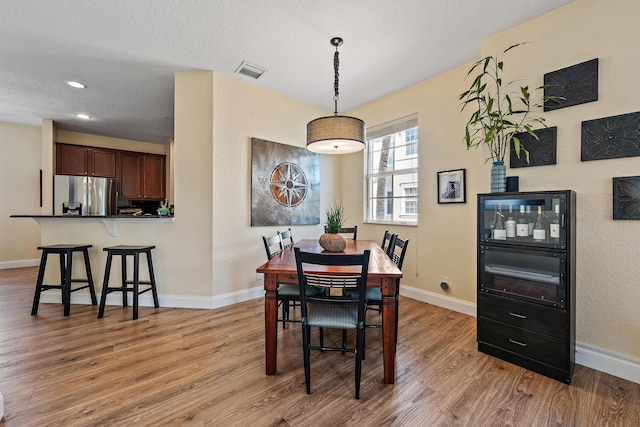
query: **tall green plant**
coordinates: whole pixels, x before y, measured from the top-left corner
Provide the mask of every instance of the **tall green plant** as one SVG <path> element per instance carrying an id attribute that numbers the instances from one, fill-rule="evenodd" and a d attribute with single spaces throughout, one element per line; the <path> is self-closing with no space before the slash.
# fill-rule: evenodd
<path id="1" fill-rule="evenodd" d="M 467 78 L 475 72 L 473 82 L 468 90 L 459 95 L 458 101 L 462 101 L 461 113 L 468 108 L 473 109 L 466 125 L 464 138 L 468 149 L 486 145 L 490 151 L 490 157 L 485 161 L 503 161 L 512 140 L 516 154 L 519 158 L 521 151 L 525 153 L 527 163 L 529 163 L 529 153 L 514 134 L 526 132 L 537 140 L 538 138 L 533 129 L 533 125 L 541 125 L 547 128 L 544 118 L 532 114 L 533 110 L 542 107 L 545 101 L 556 97 L 541 96 L 539 100 L 532 102 L 532 94 L 527 86 L 522 86 L 517 90 L 513 90 L 514 81 L 503 83 L 502 76 L 504 67 L 503 56 L 511 50 L 523 44 L 519 43 L 509 47 L 497 56 L 488 56 L 474 63 L 467 74 Z M 542 90 L 546 86 L 539 86 L 536 91 Z"/>
<path id="2" fill-rule="evenodd" d="M 343 225 L 346 220 L 344 216 L 344 212 L 342 202 L 334 200 L 331 206 L 327 209 L 326 214 L 326 232 L 330 234 L 338 234 Z"/>

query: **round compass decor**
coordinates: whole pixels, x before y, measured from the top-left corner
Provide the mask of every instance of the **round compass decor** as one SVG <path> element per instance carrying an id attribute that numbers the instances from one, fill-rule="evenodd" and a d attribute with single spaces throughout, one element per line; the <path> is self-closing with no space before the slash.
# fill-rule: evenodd
<path id="1" fill-rule="evenodd" d="M 271 174 L 269 182 L 271 193 L 275 200 L 280 204 L 287 207 L 293 207 L 299 205 L 305 198 L 309 189 L 310 185 L 304 172 L 299 166 L 291 162 L 283 162 L 274 168 Z"/>

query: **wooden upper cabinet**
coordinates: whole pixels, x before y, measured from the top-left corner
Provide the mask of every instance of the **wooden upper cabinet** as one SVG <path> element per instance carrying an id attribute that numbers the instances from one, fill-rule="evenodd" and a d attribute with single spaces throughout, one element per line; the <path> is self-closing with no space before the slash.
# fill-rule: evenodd
<path id="1" fill-rule="evenodd" d="M 89 174 L 88 161 L 88 148 L 83 146 L 60 144 L 56 144 L 56 175 L 78 175 L 85 176 Z"/>
<path id="2" fill-rule="evenodd" d="M 90 149 L 88 153 L 90 170 L 90 176 L 114 178 L 117 176 L 116 164 L 117 166 L 117 151 L 113 150 L 94 149 Z"/>
<path id="3" fill-rule="evenodd" d="M 161 200 L 165 199 L 165 156 L 155 155 L 144 155 L 142 161 L 143 168 L 142 175 L 144 199 Z"/>
<path id="4" fill-rule="evenodd" d="M 56 175 L 71 175 L 114 178 L 117 176 L 117 150 L 102 149 L 76 145 L 62 144 L 56 144 Z"/>
<path id="5" fill-rule="evenodd" d="M 120 152 L 120 172 L 119 183 L 120 191 L 119 198 L 126 199 L 142 199 L 142 180 L 140 160 L 140 154 L 136 153 Z"/>
<path id="6" fill-rule="evenodd" d="M 150 200 L 161 200 L 165 199 L 165 156 L 159 155 L 129 152 L 120 152 L 120 198 L 125 199 Z"/>

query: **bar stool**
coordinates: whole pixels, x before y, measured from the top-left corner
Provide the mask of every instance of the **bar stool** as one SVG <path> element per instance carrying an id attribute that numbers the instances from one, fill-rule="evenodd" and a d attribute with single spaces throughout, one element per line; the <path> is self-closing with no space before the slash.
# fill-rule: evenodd
<path id="1" fill-rule="evenodd" d="M 37 315 L 41 292 L 52 289 L 60 289 L 62 292 L 62 302 L 64 306 L 64 316 L 68 316 L 70 312 L 70 297 L 71 293 L 82 289 L 89 288 L 92 304 L 97 306 L 97 301 L 93 281 L 89 259 L 88 250 L 93 245 L 54 244 L 56 245 L 40 246 L 37 248 L 42 251 L 41 260 L 39 268 L 31 315 Z M 49 254 L 58 254 L 60 266 L 60 284 L 55 285 L 43 284 L 44 277 L 47 259 Z M 74 252 L 82 252 L 84 261 L 86 274 L 87 279 L 72 278 L 72 264 Z M 87 283 L 87 285 L 72 289 L 72 283 Z"/>
<path id="2" fill-rule="evenodd" d="M 122 293 L 122 303 L 123 307 L 128 306 L 127 292 L 132 292 L 133 296 L 133 320 L 138 319 L 138 296 L 143 293 L 151 290 L 153 295 L 154 307 L 159 308 L 157 292 L 151 255 L 151 251 L 155 246 L 144 246 L 120 245 L 102 249 L 107 252 L 107 258 L 98 317 L 102 318 L 104 314 L 105 305 L 107 294 L 118 291 Z M 121 256 L 121 286 L 117 287 L 108 287 L 112 260 L 113 256 Z M 146 254 L 149 273 L 149 281 L 144 281 L 139 280 L 139 258 L 141 253 Z M 127 274 L 127 256 L 133 256 L 133 279 L 129 281 Z M 139 285 L 149 285 L 149 287 L 141 291 L 139 289 Z"/>

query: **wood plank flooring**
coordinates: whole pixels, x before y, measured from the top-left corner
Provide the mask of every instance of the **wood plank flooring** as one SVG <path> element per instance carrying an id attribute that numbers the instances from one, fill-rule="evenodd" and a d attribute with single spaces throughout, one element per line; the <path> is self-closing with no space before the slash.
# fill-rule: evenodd
<path id="1" fill-rule="evenodd" d="M 131 320 L 131 308 L 107 306 L 104 319 L 97 319 L 98 306 L 71 305 L 71 315 L 65 319 L 61 304 L 41 304 L 37 317 L 30 314 L 37 268 L 0 270 L 0 392 L 4 394 L 5 426 L 418 426 L 640 426 L 640 385 L 577 365 L 571 386 L 566 385 L 476 351 L 475 318 L 406 298 L 401 298 L 396 385 L 383 384 L 380 329 L 367 329 L 367 356 L 363 364 L 361 400 L 354 400 L 353 355 L 312 352 L 312 395 L 305 394 L 300 327 L 295 323 L 278 333 L 278 376 L 264 375 L 263 304 L 262 298 L 215 310 L 206 310 L 141 307 L 138 321 Z M 327 339 L 340 340 L 340 334 L 327 333 Z"/>

